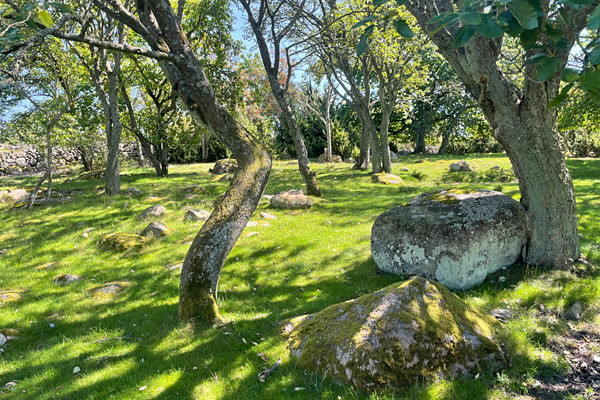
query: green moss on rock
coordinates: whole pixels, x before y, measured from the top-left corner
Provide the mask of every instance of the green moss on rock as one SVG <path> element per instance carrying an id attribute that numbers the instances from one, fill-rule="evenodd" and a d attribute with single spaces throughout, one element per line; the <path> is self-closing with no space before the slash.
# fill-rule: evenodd
<path id="1" fill-rule="evenodd" d="M 98 244 L 99 249 L 105 251 L 109 250 L 122 252 L 141 246 L 146 243 L 147 243 L 149 239 L 137 234 L 118 233 L 108 234 L 109 235 L 104 236 Z"/>
<path id="2" fill-rule="evenodd" d="M 379 183 L 389 185 L 393 185 L 402 184 L 403 180 L 399 177 L 395 175 L 386 173 L 380 173 L 372 175 L 371 181 L 375 183 Z"/>
<path id="3" fill-rule="evenodd" d="M 309 316 L 291 320 L 285 325 L 284 333 L 288 335 L 291 354 L 304 369 L 321 373 L 326 377 L 344 381 L 361 390 L 400 389 L 417 382 L 430 381 L 440 378 L 474 374 L 486 365 L 495 365 L 503 359 L 499 347 L 493 340 L 495 319 L 471 307 L 437 282 L 431 282 L 419 277 L 414 277 L 407 281 L 391 285 L 383 289 L 356 299 L 328 307 L 320 312 Z"/>

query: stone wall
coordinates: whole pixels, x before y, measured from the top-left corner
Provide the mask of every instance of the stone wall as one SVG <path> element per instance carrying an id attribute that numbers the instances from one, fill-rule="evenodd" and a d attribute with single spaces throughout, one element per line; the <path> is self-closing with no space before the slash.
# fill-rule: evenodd
<path id="1" fill-rule="evenodd" d="M 46 161 L 45 152 L 40 151 L 33 146 L 29 145 L 16 145 L 0 144 L 0 176 L 27 173 L 33 173 L 45 171 L 46 167 L 45 163 Z M 72 149 L 55 147 L 53 150 L 53 163 L 56 168 L 62 168 L 68 165 L 80 162 L 80 152 L 76 149 Z M 120 143 L 120 153 L 127 157 L 136 160 L 137 158 L 137 151 L 135 143 Z"/>

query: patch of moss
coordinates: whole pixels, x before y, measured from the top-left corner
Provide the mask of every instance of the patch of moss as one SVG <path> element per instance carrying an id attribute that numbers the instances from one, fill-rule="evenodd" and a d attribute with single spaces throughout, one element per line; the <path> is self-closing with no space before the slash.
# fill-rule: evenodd
<path id="1" fill-rule="evenodd" d="M 104 236 L 98 244 L 98 248 L 103 251 L 110 250 L 122 252 L 141 246 L 148 242 L 148 239 L 140 235 L 135 234 L 119 233 L 107 234 L 109 235 Z"/>
<path id="2" fill-rule="evenodd" d="M 371 178 L 372 182 L 376 183 L 380 183 L 388 185 L 393 185 L 402 184 L 403 182 L 401 178 L 395 175 L 386 173 L 380 173 L 378 174 L 374 174 Z"/>
<path id="3" fill-rule="evenodd" d="M 8 303 L 15 302 L 21 299 L 23 291 L 21 290 L 3 290 L 5 291 L 0 291 L 0 306 L 5 304 Z"/>

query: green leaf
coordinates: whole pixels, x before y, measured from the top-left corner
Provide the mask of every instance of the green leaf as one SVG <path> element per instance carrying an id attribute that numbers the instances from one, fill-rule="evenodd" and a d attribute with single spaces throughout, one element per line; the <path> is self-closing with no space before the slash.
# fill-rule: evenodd
<path id="1" fill-rule="evenodd" d="M 567 99 L 569 92 L 572 88 L 574 85 L 574 83 L 569 83 L 568 85 L 564 86 L 557 96 L 556 96 L 551 100 L 549 104 L 549 108 L 553 108 L 560 104 Z"/>
<path id="2" fill-rule="evenodd" d="M 386 3 L 391 0 L 373 0 L 373 6 L 378 7 Z"/>
<path id="3" fill-rule="evenodd" d="M 73 11 L 71 7 L 67 4 L 60 3 L 56 2 L 51 2 L 50 5 L 58 11 L 62 12 L 63 13 L 73 14 Z"/>
<path id="4" fill-rule="evenodd" d="M 559 72 L 563 65 L 561 60 L 559 58 L 550 56 L 546 56 L 537 64 L 536 75 L 537 81 L 542 82 L 547 80 L 551 78 L 558 72 Z"/>
<path id="5" fill-rule="evenodd" d="M 484 14 L 481 23 L 477 27 L 477 32 L 486 37 L 491 38 L 495 38 L 503 36 L 505 32 L 496 22 L 491 14 Z"/>
<path id="6" fill-rule="evenodd" d="M 414 33 L 410 27 L 407 22 L 402 19 L 397 19 L 393 21 L 394 26 L 399 35 L 406 38 L 410 38 L 414 37 Z"/>
<path id="7" fill-rule="evenodd" d="M 589 30 L 595 30 L 599 28 L 600 28 L 600 5 L 598 5 L 589 16 L 588 18 L 587 27 Z"/>
<path id="8" fill-rule="evenodd" d="M 534 7 L 528 1 L 524 0 L 513 0 L 507 4 L 508 8 L 519 23 L 526 30 L 530 29 L 534 29 L 538 27 L 538 16 L 536 11 Z"/>
<path id="9" fill-rule="evenodd" d="M 453 47 L 456 49 L 463 47 L 468 41 L 475 33 L 478 27 L 471 25 L 467 25 L 460 28 L 457 32 L 454 38 L 453 43 Z"/>
<path id="10" fill-rule="evenodd" d="M 592 65 L 596 65 L 600 64 L 600 47 L 596 47 L 590 52 L 588 56 L 588 60 Z"/>
<path id="11" fill-rule="evenodd" d="M 560 40 L 556 41 L 554 44 L 554 48 L 558 50 L 562 50 L 566 49 L 571 46 L 571 42 L 568 38 L 564 37 L 561 37 Z"/>
<path id="12" fill-rule="evenodd" d="M 353 25 L 351 29 L 355 29 L 360 27 L 368 23 L 372 22 L 377 18 L 374 16 L 369 16 L 365 18 Z"/>
<path id="13" fill-rule="evenodd" d="M 368 49 L 368 39 L 373 32 L 374 28 L 374 26 L 370 26 L 365 29 L 365 30 L 361 36 L 357 47 L 357 56 L 362 56 Z"/>
<path id="14" fill-rule="evenodd" d="M 460 14 L 456 13 L 442 13 L 430 19 L 427 23 L 436 25 L 436 29 L 432 33 L 432 35 L 436 33 L 447 25 L 451 24 L 455 22 L 460 19 Z"/>
<path id="15" fill-rule="evenodd" d="M 521 33 L 520 38 L 521 44 L 525 50 L 529 50 L 539 48 L 543 48 L 543 46 L 538 45 L 537 40 L 540 34 L 539 30 L 536 29 L 532 30 L 525 30 Z"/>
<path id="16" fill-rule="evenodd" d="M 50 27 L 53 25 L 53 21 L 51 16 L 49 12 L 45 10 L 41 10 L 38 12 L 38 16 L 42 22 L 46 27 Z"/>
<path id="17" fill-rule="evenodd" d="M 383 17 L 384 21 L 388 21 L 389 19 L 397 16 L 398 15 L 398 11 L 396 10 L 391 10 L 387 12 L 386 12 Z"/>
<path id="18" fill-rule="evenodd" d="M 582 89 L 586 91 L 592 90 L 592 89 L 596 90 L 600 89 L 600 69 L 590 69 L 580 75 L 580 84 Z"/>
<path id="19" fill-rule="evenodd" d="M 459 18 L 462 23 L 466 25 L 476 25 L 480 23 L 481 21 L 481 15 L 479 12 L 473 11 L 468 11 L 463 13 L 459 14 Z"/>
<path id="20" fill-rule="evenodd" d="M 520 35 L 524 30 L 518 22 L 510 11 L 503 11 L 498 18 L 498 24 L 502 26 L 509 36 L 516 37 Z"/>
<path id="21" fill-rule="evenodd" d="M 579 76 L 580 76 L 578 71 L 571 68 L 565 68 L 561 73 L 561 77 L 562 81 L 569 83 L 575 82 L 579 80 Z"/>

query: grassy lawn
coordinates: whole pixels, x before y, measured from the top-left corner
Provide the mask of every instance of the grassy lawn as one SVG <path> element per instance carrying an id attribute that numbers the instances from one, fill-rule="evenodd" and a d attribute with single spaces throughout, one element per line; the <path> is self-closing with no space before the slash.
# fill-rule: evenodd
<path id="1" fill-rule="evenodd" d="M 374 185 L 366 172 L 352 171 L 350 164 L 314 165 L 324 194 L 309 211 L 276 211 L 262 200 L 252 220 L 260 221 L 259 211 L 267 211 L 277 217 L 266 226 L 247 227 L 231 253 L 221 275 L 219 303 L 223 317 L 234 322 L 221 328 L 177 324 L 179 270 L 167 267 L 182 262 L 191 241 L 201 225 L 182 221 L 186 207 L 211 211 L 213 201 L 229 184 L 214 181 L 207 164 L 172 166 L 169 178 L 156 178 L 150 169 L 127 169 L 122 176 L 122 188 L 136 186 L 143 194 L 132 198 L 125 194 L 110 198 L 94 194 L 94 188 L 104 182 L 97 180 L 58 182 L 55 189 L 82 189 L 86 192 L 68 203 L 37 207 L 31 211 L 0 208 L 0 257 L 0 330 L 18 338 L 9 341 L 0 357 L 0 399 L 9 399 L 295 399 L 477 399 L 526 398 L 555 381 L 575 368 L 555 344 L 575 332 L 600 326 L 600 248 L 600 159 L 569 159 L 577 193 L 582 250 L 591 265 L 572 272 L 549 272 L 522 265 L 497 273 L 479 287 L 458 294 L 485 311 L 506 307 L 513 315 L 499 328 L 498 337 L 512 359 L 511 367 L 497 374 L 483 371 L 478 378 L 438 382 L 408 389 L 403 393 L 366 395 L 299 369 L 289 357 L 284 340 L 279 335 L 281 321 L 374 291 L 403 278 L 378 273 L 370 256 L 370 230 L 376 216 L 422 192 L 447 187 L 497 189 L 518 199 L 518 187 L 511 173 L 488 171 L 494 164 L 510 171 L 509 160 L 500 154 L 465 157 L 478 172 L 466 174 L 448 172 L 448 163 L 462 158 L 445 156 L 408 156 L 394 163 L 394 172 L 403 178 L 404 186 Z M 149 222 L 136 219 L 136 215 L 151 204 L 163 204 L 168 212 L 158 219 L 176 232 L 126 253 L 101 252 L 96 245 L 105 234 L 117 232 L 140 233 Z M 265 194 L 304 187 L 295 162 L 275 162 Z M 95 297 L 91 290 L 107 282 L 124 282 L 123 292 L 113 297 Z M 564 320 L 563 313 L 576 301 L 584 306 L 584 320 L 577 322 Z M 32 187 L 37 178 L 2 178 L 0 187 Z M 183 200 L 185 186 L 198 183 L 209 189 L 195 199 Z M 258 382 L 257 375 L 281 357 L 283 364 L 265 383 Z M 64 273 L 79 275 L 82 279 L 67 286 L 54 285 L 53 278 Z M 12 390 L 2 388 L 9 380 L 18 383 Z M 81 233 L 92 227 L 86 239 Z M 570 397 L 584 399 L 587 393 Z M 591 350 L 600 356 L 600 347 Z M 73 375 L 75 366 L 82 371 Z"/>

